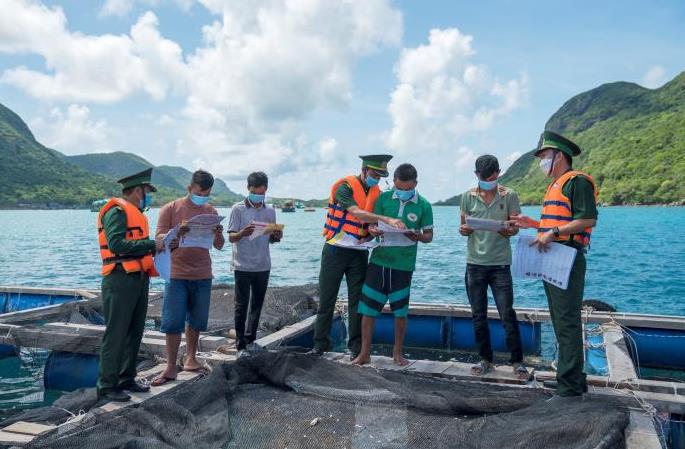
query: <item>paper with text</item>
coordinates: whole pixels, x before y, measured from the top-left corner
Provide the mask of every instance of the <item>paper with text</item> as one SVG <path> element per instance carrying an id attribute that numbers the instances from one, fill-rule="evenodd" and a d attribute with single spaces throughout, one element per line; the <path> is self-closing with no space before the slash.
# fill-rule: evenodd
<path id="1" fill-rule="evenodd" d="M 520 235 L 515 248 L 512 264 L 512 272 L 515 277 L 524 278 L 539 279 L 564 290 L 567 289 L 571 270 L 577 254 L 577 249 L 558 243 L 550 243 L 548 252 L 539 252 L 537 245 L 529 246 L 536 238 L 530 235 Z"/>

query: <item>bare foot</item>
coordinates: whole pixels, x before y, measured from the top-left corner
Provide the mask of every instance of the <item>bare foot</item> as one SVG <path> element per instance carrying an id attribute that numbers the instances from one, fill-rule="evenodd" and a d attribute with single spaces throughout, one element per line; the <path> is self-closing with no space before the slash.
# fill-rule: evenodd
<path id="1" fill-rule="evenodd" d="M 370 363 L 370 356 L 365 356 L 360 354 L 351 362 L 352 364 L 360 366 Z"/>
<path id="2" fill-rule="evenodd" d="M 165 369 L 159 376 L 168 379 L 176 379 L 177 377 L 178 372 L 176 368 L 176 366 L 168 367 L 168 365 Z"/>
<path id="3" fill-rule="evenodd" d="M 203 367 L 195 358 L 188 358 L 184 360 L 183 370 L 188 371 L 194 371 L 199 369 Z"/>
<path id="4" fill-rule="evenodd" d="M 408 360 L 401 355 L 394 355 L 393 357 L 394 363 L 400 366 L 405 366 L 409 364 L 410 363 L 409 360 Z"/>

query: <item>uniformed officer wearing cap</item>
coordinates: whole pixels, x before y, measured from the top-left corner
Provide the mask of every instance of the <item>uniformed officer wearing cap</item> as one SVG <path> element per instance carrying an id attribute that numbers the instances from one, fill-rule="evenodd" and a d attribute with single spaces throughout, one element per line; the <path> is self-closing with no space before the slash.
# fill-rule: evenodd
<path id="1" fill-rule="evenodd" d="M 518 227 L 538 229 L 537 238 L 532 244 L 537 246 L 539 251 L 547 251 L 551 241 L 573 247 L 577 252 L 566 290 L 560 289 L 558 280 L 548 280 L 543 283 L 559 348 L 556 395 L 554 399 L 580 396 L 587 391 L 586 376 L 583 371 L 584 358 L 581 313 L 586 267 L 585 253 L 589 247 L 591 233 L 597 221 L 598 212 L 596 207 L 598 191 L 591 175 L 572 169 L 572 158 L 581 155 L 580 147 L 565 137 L 550 131 L 544 131 L 541 137 L 535 155 L 540 161 L 540 167 L 544 174 L 553 179 L 547 189 L 539 222 L 522 215 L 514 222 Z"/>
<path id="2" fill-rule="evenodd" d="M 326 242 L 323 247 L 319 280 L 319 291 L 320 301 L 314 329 L 314 353 L 319 354 L 332 349 L 330 335 L 333 314 L 342 278 L 346 277 L 348 294 L 348 347 L 353 360 L 361 351 L 361 317 L 357 311 L 368 263 L 368 250 L 360 244 L 369 240 L 368 225 L 381 221 L 391 226 L 403 229 L 405 225 L 399 218 L 379 216 L 373 213 L 375 203 L 381 193 L 378 184 L 381 178 L 388 176 L 387 163 L 393 156 L 381 154 L 361 156 L 362 162 L 361 175 L 350 175 L 339 180 L 331 187 L 327 217 L 323 232 Z"/>
<path id="3" fill-rule="evenodd" d="M 142 212 L 151 205 L 151 193 L 157 190 L 151 183 L 152 168 L 117 181 L 122 185 L 122 198 L 111 198 L 100 211 L 98 218 L 98 232 L 103 276 L 101 289 L 106 327 L 102 342 L 97 386 L 98 396 L 113 401 L 126 401 L 131 398 L 124 390 L 136 392 L 148 391 L 149 387 L 135 380 L 137 357 L 145 325 L 148 299 L 149 277 L 157 275 L 152 255 L 164 248 L 163 243 L 150 239 L 148 221 Z"/>

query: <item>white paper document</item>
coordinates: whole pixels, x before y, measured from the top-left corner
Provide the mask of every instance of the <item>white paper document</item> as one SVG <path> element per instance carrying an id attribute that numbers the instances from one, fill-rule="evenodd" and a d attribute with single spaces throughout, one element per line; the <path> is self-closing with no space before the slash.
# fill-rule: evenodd
<path id="1" fill-rule="evenodd" d="M 275 231 L 282 230 L 284 229 L 284 225 L 280 224 L 255 221 L 251 223 L 255 228 L 253 232 L 248 238 L 249 240 L 253 240 L 260 236 L 269 235 Z"/>
<path id="2" fill-rule="evenodd" d="M 549 283 L 564 290 L 568 288 L 568 282 L 570 274 L 577 252 L 574 248 L 558 243 L 550 243 L 548 252 L 542 252 L 538 251 L 537 245 L 529 246 L 536 238 L 531 235 L 520 235 L 515 249 L 512 264 L 512 272 L 515 277 L 538 279 Z"/>
<path id="3" fill-rule="evenodd" d="M 347 234 L 343 234 L 342 236 L 336 239 L 329 240 L 327 243 L 342 247 L 361 250 L 365 250 L 372 249 L 380 245 L 380 242 L 376 241 L 377 240 L 359 242 L 359 240 L 354 237 Z"/>
<path id="4" fill-rule="evenodd" d="M 178 228 L 174 228 L 168 232 L 164 240 L 165 251 L 155 254 L 154 260 L 156 269 L 159 273 L 161 278 L 167 281 L 171 279 L 171 241 L 175 239 L 177 234 Z"/>
<path id="5" fill-rule="evenodd" d="M 378 229 L 384 233 L 385 234 L 396 233 L 403 234 L 409 231 L 406 229 L 400 229 L 389 225 L 384 222 L 379 221 L 378 224 Z"/>
<path id="6" fill-rule="evenodd" d="M 214 230 L 216 226 L 218 226 L 225 217 L 212 214 L 201 214 L 193 217 L 186 222 L 189 230 L 180 240 L 179 247 L 198 247 L 207 249 L 211 249 L 213 247 L 214 237 Z"/>
<path id="7" fill-rule="evenodd" d="M 497 232 L 502 231 L 507 229 L 506 221 L 498 220 L 475 218 L 477 217 L 466 216 L 465 221 L 466 225 L 474 230 L 479 230 Z"/>

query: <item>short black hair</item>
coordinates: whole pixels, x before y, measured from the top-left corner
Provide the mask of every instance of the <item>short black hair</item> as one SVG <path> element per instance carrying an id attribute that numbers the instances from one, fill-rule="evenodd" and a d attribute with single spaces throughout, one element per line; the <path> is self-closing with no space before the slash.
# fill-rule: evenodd
<path id="1" fill-rule="evenodd" d="M 418 176 L 416 168 L 412 165 L 407 163 L 403 163 L 398 166 L 394 172 L 394 179 L 404 182 L 409 181 L 416 181 Z"/>
<path id="2" fill-rule="evenodd" d="M 495 156 L 486 154 L 478 157 L 475 162 L 475 170 L 482 178 L 486 179 L 490 177 L 495 173 L 500 171 L 498 160 Z"/>
<path id="3" fill-rule="evenodd" d="M 259 171 L 255 172 L 249 174 L 247 178 L 247 188 L 254 187 L 268 187 L 268 176 L 263 172 Z"/>
<path id="4" fill-rule="evenodd" d="M 200 169 L 196 171 L 192 174 L 191 183 L 198 186 L 203 190 L 207 190 L 213 187 L 214 183 L 214 177 L 208 172 Z"/>

